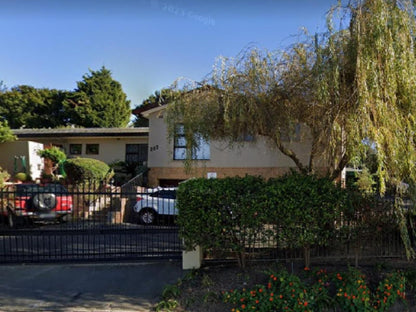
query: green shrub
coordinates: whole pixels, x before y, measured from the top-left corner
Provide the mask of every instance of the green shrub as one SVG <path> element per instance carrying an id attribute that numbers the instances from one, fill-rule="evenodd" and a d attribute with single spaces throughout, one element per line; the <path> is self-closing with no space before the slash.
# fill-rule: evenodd
<path id="1" fill-rule="evenodd" d="M 67 174 L 67 178 L 70 183 L 82 183 L 93 180 L 96 181 L 108 181 L 112 176 L 112 172 L 109 166 L 102 161 L 90 158 L 73 158 L 75 159 L 70 159 L 65 162 L 64 167 L 66 174 Z"/>
<path id="2" fill-rule="evenodd" d="M 5 170 L 0 167 L 0 186 L 1 188 L 4 184 L 10 177 L 9 173 Z"/>
<path id="3" fill-rule="evenodd" d="M 185 242 L 185 248 L 190 249 L 198 245 L 205 249 L 218 249 L 224 251 L 233 251 L 237 253 L 239 264 L 244 267 L 246 251 L 251 249 L 255 243 L 267 242 L 272 238 L 283 247 L 303 247 L 305 251 L 305 265 L 309 267 L 309 251 L 311 246 L 327 244 L 334 232 L 334 224 L 335 216 L 340 210 L 346 197 L 344 192 L 330 180 L 326 178 L 321 178 L 311 175 L 302 175 L 295 172 L 266 182 L 262 178 L 250 176 L 220 179 L 197 179 L 188 181 L 180 185 L 178 192 L 178 201 L 177 205 L 179 212 L 178 221 L 181 235 Z"/>
<path id="4" fill-rule="evenodd" d="M 302 247 L 305 251 L 305 266 L 309 267 L 309 253 L 310 247 L 316 245 L 320 246 L 325 245 L 329 242 L 334 232 L 334 220 L 343 205 L 346 198 L 346 193 L 330 179 L 326 178 L 321 178 L 314 175 L 305 175 L 293 172 L 284 176 L 269 181 L 265 192 L 266 207 L 269 207 L 269 216 L 273 223 L 277 225 L 279 229 L 276 234 L 281 247 L 288 247 L 293 248 Z"/>
<path id="5" fill-rule="evenodd" d="M 53 146 L 54 147 L 43 149 L 45 150 L 39 150 L 38 153 L 39 156 L 46 159 L 50 159 L 54 164 L 56 164 L 62 161 L 66 160 L 66 155 L 59 147 Z"/>
<path id="6" fill-rule="evenodd" d="M 245 248 L 252 246 L 263 231 L 266 214 L 262 212 L 264 208 L 260 199 L 262 195 L 262 190 L 265 184 L 264 180 L 259 177 L 247 176 L 243 178 L 238 177 L 221 179 L 194 179 L 180 185 L 178 192 L 178 198 L 177 207 L 179 212 L 178 221 L 181 236 L 184 240 L 186 249 L 193 249 L 197 244 L 207 249 L 218 249 L 236 252 L 240 266 L 245 266 Z"/>
<path id="7" fill-rule="evenodd" d="M 26 173 L 20 172 L 18 173 L 16 173 L 14 177 L 15 179 L 15 180 L 24 182 L 28 180 L 28 175 Z"/>
<path id="8" fill-rule="evenodd" d="M 232 304 L 234 308 L 230 311 L 297 311 L 301 312 L 324 311 L 387 311 L 398 301 L 405 301 L 405 287 L 406 281 L 403 272 L 391 272 L 384 279 L 380 280 L 377 289 L 370 287 L 366 277 L 359 270 L 351 269 L 346 272 L 336 272 L 330 275 L 323 269 L 315 271 L 306 270 L 303 280 L 294 274 L 289 274 L 285 268 L 271 274 L 267 285 L 258 285 L 252 289 L 234 290 L 222 293 L 224 302 Z"/>

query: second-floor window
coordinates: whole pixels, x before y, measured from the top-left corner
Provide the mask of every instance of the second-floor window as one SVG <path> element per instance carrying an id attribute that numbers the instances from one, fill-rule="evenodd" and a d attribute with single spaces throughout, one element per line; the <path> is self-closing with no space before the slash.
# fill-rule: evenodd
<path id="1" fill-rule="evenodd" d="M 195 135 L 195 139 L 197 143 L 197 147 L 191 150 L 187 148 L 187 141 L 186 141 L 184 125 L 178 124 L 175 129 L 174 146 L 174 152 L 173 156 L 174 160 L 183 160 L 187 159 L 187 153 L 191 153 L 191 159 L 196 160 L 210 160 L 210 143 L 201 137 L 203 136 Z"/>

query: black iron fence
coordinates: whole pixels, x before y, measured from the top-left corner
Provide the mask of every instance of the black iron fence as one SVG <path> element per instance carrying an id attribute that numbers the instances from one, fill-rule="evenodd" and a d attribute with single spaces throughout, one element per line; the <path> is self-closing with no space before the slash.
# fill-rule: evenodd
<path id="1" fill-rule="evenodd" d="M 179 230 L 175 223 L 175 189 L 147 189 L 139 186 L 132 180 L 128 186 L 120 187 L 94 182 L 78 185 L 61 185 L 9 184 L 0 190 L 0 263 L 39 262 L 83 262 L 88 261 L 170 259 L 181 259 L 182 245 L 178 235 Z M 362 216 L 355 216 L 354 222 L 347 223 L 341 215 L 334 226 L 338 229 L 325 247 L 310 246 L 311 258 L 347 258 L 352 259 L 398 257 L 404 257 L 405 253 L 401 237 L 396 225 L 390 205 L 378 205 L 365 214 L 365 223 Z M 303 258 L 304 249 L 289 248 L 285 242 L 279 241 L 274 236 L 264 237 L 260 235 L 247 242 L 246 248 L 247 256 L 256 259 L 288 259 Z M 205 259 L 232 259 L 236 256 L 233 252 L 221 250 L 206 250 Z M 276 233 L 280 230 L 272 225 L 266 225 L 268 233 Z"/>
<path id="2" fill-rule="evenodd" d="M 311 245 L 307 247 L 311 259 L 336 260 L 344 260 L 356 264 L 365 259 L 406 259 L 406 251 L 403 241 L 403 233 L 399 230 L 400 215 L 404 216 L 408 225 L 408 234 L 413 237 L 412 229 L 416 223 L 412 208 L 407 204 L 396 208 L 394 199 L 388 198 L 377 198 L 368 205 L 358 208 L 350 215 L 339 214 L 333 222 L 332 231 L 324 246 Z M 280 236 L 279 232 L 284 225 L 265 224 L 262 229 L 258 229 L 249 234 L 244 233 L 244 252 L 247 259 L 260 260 L 285 260 L 302 259 L 305 255 L 305 247 L 292 248 L 293 243 Z M 217 249 L 205 250 L 205 259 L 214 261 L 220 259 L 236 260 L 238 256 L 236 251 Z M 411 240 L 414 246 L 416 241 Z"/>
<path id="3" fill-rule="evenodd" d="M 156 210 L 151 224 L 140 222 L 141 213 L 134 210 L 137 202 L 154 194 L 155 190 L 133 186 L 123 191 L 121 188 L 97 182 L 91 182 L 80 185 L 65 185 L 7 184 L 0 192 L 0 263 L 35 262 L 51 262 L 127 260 L 154 259 L 180 259 L 182 251 L 174 216 L 158 214 Z M 159 205 L 159 212 L 163 212 L 164 200 L 155 197 L 154 202 Z"/>

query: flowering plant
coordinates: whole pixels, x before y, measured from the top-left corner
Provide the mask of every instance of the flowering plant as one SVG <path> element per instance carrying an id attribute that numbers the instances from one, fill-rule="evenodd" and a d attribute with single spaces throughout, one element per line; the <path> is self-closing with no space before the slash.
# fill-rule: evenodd
<path id="1" fill-rule="evenodd" d="M 312 271 L 305 267 L 305 273 L 302 279 L 298 275 L 290 274 L 284 269 L 269 274 L 268 284 L 264 285 L 258 285 L 251 290 L 231 291 L 223 293 L 224 302 L 233 304 L 232 312 L 255 311 L 263 312 L 278 311 L 288 311 L 301 312 L 320 311 L 333 308 L 345 311 L 387 311 L 398 299 L 405 300 L 405 276 L 400 272 L 392 272 L 379 282 L 377 289 L 371 290 L 366 280 L 366 276 L 356 269 L 350 269 L 346 272 L 337 272 L 329 275 L 324 269 Z"/>

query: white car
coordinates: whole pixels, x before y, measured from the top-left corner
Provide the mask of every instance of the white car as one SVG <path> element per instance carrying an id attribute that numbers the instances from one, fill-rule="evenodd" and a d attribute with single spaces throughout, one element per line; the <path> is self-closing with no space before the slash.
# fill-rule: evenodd
<path id="1" fill-rule="evenodd" d="M 159 188 L 152 189 L 147 193 L 140 194 L 136 199 L 136 203 L 133 208 L 134 212 L 138 213 L 139 218 L 139 222 L 143 224 L 153 224 L 157 220 L 159 216 L 177 216 L 176 201 L 176 188 L 163 188 L 159 187 Z"/>

